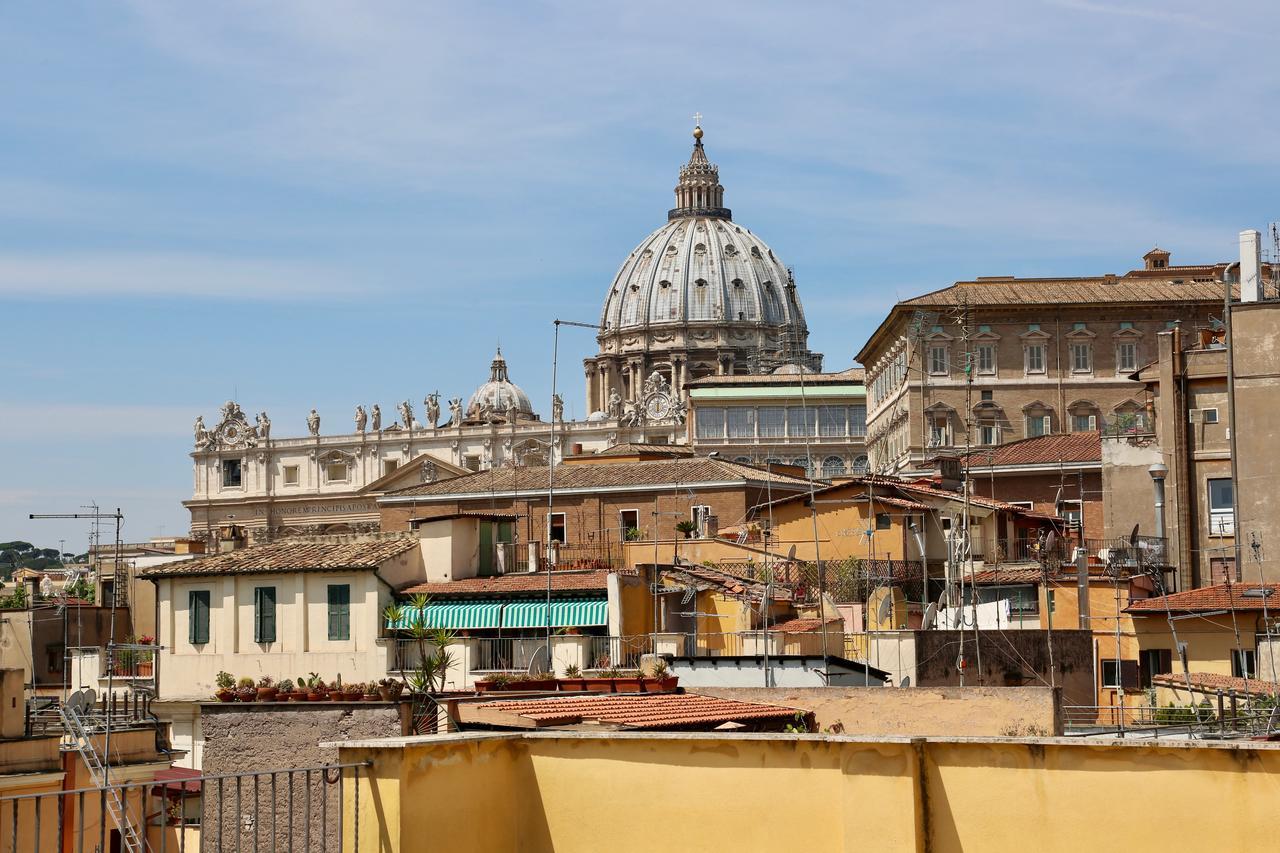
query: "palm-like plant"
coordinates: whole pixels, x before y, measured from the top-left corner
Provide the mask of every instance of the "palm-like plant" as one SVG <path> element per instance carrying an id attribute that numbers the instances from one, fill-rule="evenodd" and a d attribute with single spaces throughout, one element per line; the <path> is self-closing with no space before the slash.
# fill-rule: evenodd
<path id="1" fill-rule="evenodd" d="M 404 676 L 405 685 L 413 692 L 435 692 L 444 690 L 450 668 L 455 664 L 456 658 L 447 648 L 458 640 L 456 633 L 450 629 L 426 626 L 425 614 L 431 598 L 425 593 L 417 593 L 410 597 L 407 605 L 390 605 L 384 612 L 388 626 L 404 632 L 416 647 L 418 654 L 418 667 Z"/>

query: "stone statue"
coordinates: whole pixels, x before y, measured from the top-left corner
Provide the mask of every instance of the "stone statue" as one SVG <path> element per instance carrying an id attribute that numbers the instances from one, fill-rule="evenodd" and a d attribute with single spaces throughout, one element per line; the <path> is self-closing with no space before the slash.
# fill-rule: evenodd
<path id="1" fill-rule="evenodd" d="M 196 448 L 202 448 L 209 442 L 209 434 L 204 424 L 202 415 L 197 417 L 194 426 L 194 439 Z"/>
<path id="2" fill-rule="evenodd" d="M 449 400 L 449 407 L 451 415 L 450 425 L 454 426 L 459 426 L 462 422 L 463 417 L 462 402 L 461 398 L 454 398 Z"/>
<path id="3" fill-rule="evenodd" d="M 314 437 L 318 437 L 320 433 L 320 417 L 314 407 L 310 412 L 307 419 L 307 424 L 310 435 Z"/>
<path id="4" fill-rule="evenodd" d="M 435 429 L 438 425 L 440 414 L 440 399 L 439 392 L 431 392 L 424 400 L 427 424 L 430 428 Z"/>
<path id="5" fill-rule="evenodd" d="M 358 432 L 363 433 L 366 431 L 367 423 L 367 415 L 363 406 L 358 404 L 355 409 L 355 425 Z"/>
<path id="6" fill-rule="evenodd" d="M 552 418 L 553 422 L 562 422 L 564 406 L 563 397 L 559 394 L 554 394 L 552 404 Z"/>
<path id="7" fill-rule="evenodd" d="M 620 418 L 623 410 L 621 398 L 616 388 L 610 391 L 608 402 L 608 406 L 607 410 L 610 418 Z"/>
<path id="8" fill-rule="evenodd" d="M 258 435 L 261 440 L 265 441 L 269 440 L 271 423 L 267 413 L 264 411 L 259 413 L 256 419 L 257 429 Z"/>
<path id="9" fill-rule="evenodd" d="M 376 432 L 381 431 L 381 415 L 380 406 L 377 404 L 373 404 L 371 408 L 372 430 Z"/>
<path id="10" fill-rule="evenodd" d="M 400 414 L 402 423 L 406 429 L 412 429 L 414 424 L 412 408 L 410 402 L 406 400 L 400 403 L 397 408 Z"/>
<path id="11" fill-rule="evenodd" d="M 435 483 L 438 477 L 438 469 L 435 463 L 429 460 L 425 460 L 421 463 L 420 478 L 420 482 L 425 483 Z"/>

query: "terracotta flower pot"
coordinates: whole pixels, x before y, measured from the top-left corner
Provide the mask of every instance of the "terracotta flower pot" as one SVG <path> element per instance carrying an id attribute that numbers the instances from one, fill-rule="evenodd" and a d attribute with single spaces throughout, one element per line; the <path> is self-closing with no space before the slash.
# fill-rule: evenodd
<path id="1" fill-rule="evenodd" d="M 237 695 L 234 690 L 226 689 L 224 690 L 220 690 L 215 693 L 216 698 L 221 702 L 228 703 L 236 701 Z"/>
<path id="2" fill-rule="evenodd" d="M 624 693 L 642 693 L 644 678 L 624 678 L 612 679 L 615 683 L 615 692 Z"/>
<path id="3" fill-rule="evenodd" d="M 241 702 L 256 702 L 257 694 L 256 688 L 245 688 L 237 691 L 237 699 Z"/>
<path id="4" fill-rule="evenodd" d="M 389 687 L 381 686 L 378 689 L 378 696 L 383 701 L 392 701 L 393 697 L 392 692 L 393 688 Z"/>
<path id="5" fill-rule="evenodd" d="M 374 701 L 378 701 L 380 697 L 377 693 L 366 693 L 362 695 L 363 701 L 370 702 Z"/>
<path id="6" fill-rule="evenodd" d="M 580 692 L 586 689 L 586 679 L 582 678 L 560 678 L 558 681 L 558 686 L 561 691 L 568 692 Z"/>
<path id="7" fill-rule="evenodd" d="M 262 702 L 266 702 L 275 701 L 279 692 L 277 688 L 273 687 L 259 687 L 256 691 L 256 700 Z"/>
<path id="8" fill-rule="evenodd" d="M 583 689 L 588 691 L 609 693 L 618 692 L 616 680 L 614 679 L 602 677 L 587 677 L 582 680 L 584 684 Z"/>
<path id="9" fill-rule="evenodd" d="M 317 691 L 309 690 L 305 695 L 307 701 L 315 702 L 325 698 L 324 695 Z"/>

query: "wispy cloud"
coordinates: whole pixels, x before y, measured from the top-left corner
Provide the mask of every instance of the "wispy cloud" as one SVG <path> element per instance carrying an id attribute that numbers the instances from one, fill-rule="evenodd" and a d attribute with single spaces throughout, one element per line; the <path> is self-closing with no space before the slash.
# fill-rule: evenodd
<path id="1" fill-rule="evenodd" d="M 326 297 L 354 297 L 378 288 L 356 276 L 345 276 L 333 269 L 316 264 L 268 258 L 254 259 L 225 254 L 150 252 L 87 252 L 69 251 L 44 253 L 0 252 L 0 296 L 18 297 L 103 296 L 156 296 L 203 299 L 233 298 L 252 301 Z"/>

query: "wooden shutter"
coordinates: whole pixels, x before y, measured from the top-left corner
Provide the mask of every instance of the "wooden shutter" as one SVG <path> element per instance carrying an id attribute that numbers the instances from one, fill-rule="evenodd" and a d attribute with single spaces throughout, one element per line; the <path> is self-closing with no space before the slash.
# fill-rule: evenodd
<path id="1" fill-rule="evenodd" d="M 276 587 L 255 587 L 255 643 L 276 643 Z"/>
<path id="2" fill-rule="evenodd" d="M 209 642 L 210 594 L 209 590 L 194 590 L 189 592 L 189 642 L 194 645 L 204 644 Z"/>
<path id="3" fill-rule="evenodd" d="M 1139 669 L 1137 660 L 1120 660 L 1120 682 L 1122 689 L 1129 690 L 1134 690 L 1138 689 L 1140 685 L 1139 678 Z"/>
<path id="4" fill-rule="evenodd" d="M 328 640 L 350 640 L 350 589 L 348 584 L 334 584 L 327 587 L 328 609 Z"/>

